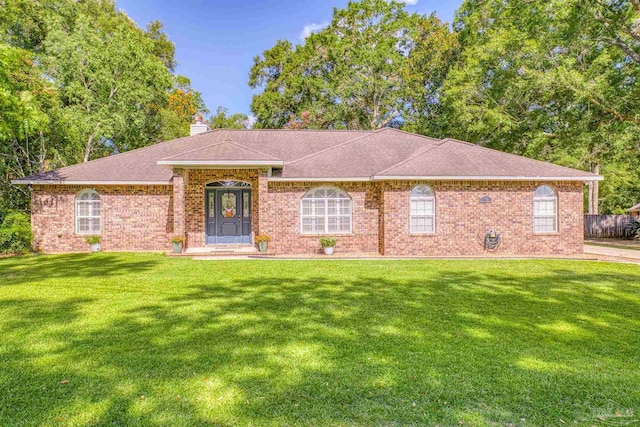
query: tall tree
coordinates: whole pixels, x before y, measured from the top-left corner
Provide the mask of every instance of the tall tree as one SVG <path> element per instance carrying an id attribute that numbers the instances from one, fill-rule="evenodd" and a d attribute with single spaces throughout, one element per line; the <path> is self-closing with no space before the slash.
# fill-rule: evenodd
<path id="1" fill-rule="evenodd" d="M 234 129 L 240 129 L 247 128 L 249 124 L 249 119 L 247 115 L 240 113 L 230 114 L 228 109 L 225 107 L 219 106 L 216 110 L 215 114 L 211 115 L 208 120 L 208 124 L 211 129 L 229 128 Z"/>
<path id="2" fill-rule="evenodd" d="M 125 14 L 117 10 L 114 0 L 0 0 L 0 209 L 13 208 L 28 209 L 28 195 L 24 188 L 9 186 L 10 179 L 130 149 L 187 134 L 193 114 L 181 107 L 186 104 L 195 111 L 207 112 L 200 94 L 192 89 L 188 78 L 174 75 L 175 61 L 175 47 L 164 32 L 162 24 L 156 20 L 142 30 Z"/>
<path id="3" fill-rule="evenodd" d="M 294 46 L 288 41 L 278 41 L 275 46 L 254 59 L 249 80 L 250 87 L 262 89 L 252 100 L 252 110 L 257 118 L 256 126 L 277 128 L 312 117 L 311 127 L 332 128 L 374 129 L 386 126 L 412 125 L 425 127 L 425 119 L 433 114 L 440 85 L 456 53 L 456 37 L 434 16 L 427 17 L 405 12 L 403 4 L 394 1 L 376 0 L 364 0 L 360 2 L 350 2 L 345 9 L 334 9 L 333 19 L 327 28 L 309 36 L 302 45 Z M 303 119 L 300 114 L 307 112 L 307 117 Z"/>
<path id="4" fill-rule="evenodd" d="M 160 111 L 161 121 L 161 130 L 159 136 L 161 140 L 168 140 L 189 135 L 189 126 L 197 114 L 204 115 L 209 113 L 200 93 L 192 88 L 190 79 L 181 75 L 174 76 L 174 84 L 169 94 L 167 106 Z"/>
<path id="5" fill-rule="evenodd" d="M 49 33 L 46 44 L 48 54 L 44 60 L 47 72 L 58 86 L 62 103 L 62 117 L 69 130 L 71 140 L 83 145 L 81 160 L 86 162 L 94 155 L 116 151 L 124 151 L 146 145 L 154 140 L 152 127 L 157 125 L 159 111 L 166 102 L 168 91 L 171 87 L 171 76 L 163 61 L 155 55 L 155 43 L 124 14 L 111 10 L 114 6 L 109 2 L 98 5 L 81 5 L 73 29 L 57 28 Z"/>
<path id="6" fill-rule="evenodd" d="M 20 48 L 12 47 L 0 42 L 0 189 L 5 190 L 0 192 L 0 211 L 25 204 L 28 196 L 24 189 L 10 186 L 10 180 L 43 170 L 48 148 L 50 156 L 54 152 L 45 140 L 45 133 L 50 121 L 47 111 L 55 104 L 54 92 L 36 70 L 31 53 Z"/>
<path id="7" fill-rule="evenodd" d="M 532 0 L 528 2 L 492 0 L 466 0 L 458 12 L 454 28 L 459 32 L 462 54 L 460 62 L 448 75 L 443 91 L 447 134 L 499 149 L 589 170 L 599 165 L 606 178 L 602 193 L 602 208 L 606 211 L 619 210 L 631 201 L 630 195 L 640 189 L 640 184 L 631 183 L 631 175 L 640 165 L 638 154 L 640 132 L 637 113 L 640 109 L 640 68 L 632 57 L 638 45 L 631 34 L 638 16 L 631 3 L 620 1 L 587 2 L 575 0 Z"/>

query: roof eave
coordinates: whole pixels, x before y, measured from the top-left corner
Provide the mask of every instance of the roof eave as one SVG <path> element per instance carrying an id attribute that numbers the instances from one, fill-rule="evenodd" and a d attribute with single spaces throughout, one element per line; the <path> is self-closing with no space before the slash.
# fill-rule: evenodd
<path id="1" fill-rule="evenodd" d="M 552 176 L 395 176 L 378 175 L 370 177 L 373 181 L 394 180 L 445 180 L 466 181 L 578 181 L 582 182 L 601 181 L 605 178 L 599 175 L 587 176 L 568 176 L 564 177 Z"/>
<path id="2" fill-rule="evenodd" d="M 284 161 L 279 161 L 268 160 L 264 161 L 249 161 L 243 160 L 239 161 L 217 160 L 206 161 L 190 160 L 158 160 L 156 164 L 161 165 L 171 166 L 196 167 L 254 167 L 258 166 L 261 167 L 280 167 L 284 166 Z"/>
<path id="3" fill-rule="evenodd" d="M 356 182 L 371 181 L 371 177 L 333 177 L 335 178 L 327 177 L 271 177 L 267 180 L 275 182 L 340 182 Z"/>
<path id="4" fill-rule="evenodd" d="M 48 180 L 26 179 L 15 179 L 10 182 L 15 185 L 171 185 L 171 181 L 98 181 L 84 180 L 80 181 L 74 180 Z"/>

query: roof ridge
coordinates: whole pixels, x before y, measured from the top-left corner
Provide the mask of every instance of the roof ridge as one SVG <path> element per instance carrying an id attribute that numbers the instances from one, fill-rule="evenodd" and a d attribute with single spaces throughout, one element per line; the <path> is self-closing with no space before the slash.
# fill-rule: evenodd
<path id="1" fill-rule="evenodd" d="M 290 165 L 317 155 L 322 154 L 326 152 L 343 146 L 369 136 L 375 133 L 379 132 L 384 129 L 379 129 L 372 131 L 368 131 L 363 135 L 359 137 L 351 139 L 335 145 L 331 146 L 319 151 L 306 155 L 287 163 L 289 165 Z"/>
<path id="2" fill-rule="evenodd" d="M 259 154 L 270 158 L 274 160 L 282 160 L 268 154 L 252 148 L 230 140 L 226 140 L 224 141 L 223 141 L 250 151 L 252 151 Z"/>
<path id="3" fill-rule="evenodd" d="M 437 141 L 441 141 L 440 143 L 436 143 L 430 146 L 424 147 L 419 150 L 414 154 L 403 160 L 386 168 L 381 171 L 375 173 L 374 175 L 381 175 L 394 168 L 402 165 L 418 157 L 425 153 L 442 145 L 443 141 L 441 140 L 435 140 Z"/>
<path id="4" fill-rule="evenodd" d="M 236 128 L 219 128 L 211 130 L 237 131 L 273 131 L 296 132 L 347 132 L 354 133 L 358 132 L 363 133 L 372 133 L 377 131 L 381 129 L 370 130 L 356 129 L 301 129 L 271 128 L 244 128 L 240 129 Z"/>
<path id="5" fill-rule="evenodd" d="M 587 173 L 594 176 L 600 176 L 594 173 L 575 168 L 557 164 L 549 161 L 540 160 L 528 157 L 524 155 L 520 155 L 483 146 L 483 145 L 476 144 L 451 138 L 447 138 L 443 140 L 443 141 L 466 145 L 489 151 L 495 152 L 509 156 L 527 160 L 547 165 L 551 165 L 558 168 L 562 168 Z"/>
<path id="6" fill-rule="evenodd" d="M 225 143 L 227 141 L 217 141 L 217 142 L 200 147 L 185 151 L 181 152 L 181 153 L 159 159 L 160 160 L 166 160 L 170 159 L 190 153 L 208 148 Z"/>
<path id="7" fill-rule="evenodd" d="M 160 159 L 161 160 L 168 160 L 198 151 L 204 150 L 215 146 L 225 144 L 229 144 L 234 146 L 239 147 L 245 150 L 254 152 L 274 160 L 280 160 L 268 154 L 261 152 L 250 147 L 247 147 L 239 143 L 233 141 L 229 139 L 224 140 L 220 141 L 194 149 L 185 151 L 171 156 Z"/>
<path id="8" fill-rule="evenodd" d="M 434 138 L 429 136 L 416 133 L 409 132 L 404 130 L 392 127 L 386 127 L 379 130 L 384 131 L 392 131 L 405 134 L 408 135 L 421 138 L 422 139 L 426 139 L 432 141 L 444 141 L 444 139 Z"/>

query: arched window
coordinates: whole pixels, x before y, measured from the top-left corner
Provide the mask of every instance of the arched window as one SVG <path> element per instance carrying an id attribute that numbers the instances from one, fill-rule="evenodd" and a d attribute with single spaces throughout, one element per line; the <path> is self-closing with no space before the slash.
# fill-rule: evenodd
<path id="1" fill-rule="evenodd" d="M 435 195 L 431 188 L 425 185 L 417 185 L 412 189 L 410 196 L 410 232 L 418 234 L 435 233 Z"/>
<path id="2" fill-rule="evenodd" d="M 79 234 L 97 234 L 101 233 L 101 202 L 100 197 L 96 191 L 92 189 L 86 189 L 79 193 L 76 198 L 76 232 Z"/>
<path id="3" fill-rule="evenodd" d="M 340 190 L 333 188 L 324 187 L 311 190 L 301 198 L 301 234 L 350 233 L 352 230 L 352 201 L 348 194 Z"/>
<path id="4" fill-rule="evenodd" d="M 546 185 L 542 185 L 537 188 L 534 193 L 534 232 L 541 233 L 553 233 L 557 232 L 557 197 L 555 191 L 550 187 Z"/>

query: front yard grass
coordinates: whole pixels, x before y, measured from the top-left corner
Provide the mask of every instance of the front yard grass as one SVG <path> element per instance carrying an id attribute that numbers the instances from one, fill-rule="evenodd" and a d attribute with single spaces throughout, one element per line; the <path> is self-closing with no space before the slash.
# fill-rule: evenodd
<path id="1" fill-rule="evenodd" d="M 93 255 L 37 256 L 0 259 L 0 426 L 83 426 L 88 425 L 139 426 L 259 426 L 532 425 L 637 425 L 640 421 L 640 267 L 633 265 L 571 261 L 467 261 L 197 261 L 150 254 L 101 254 Z"/>

